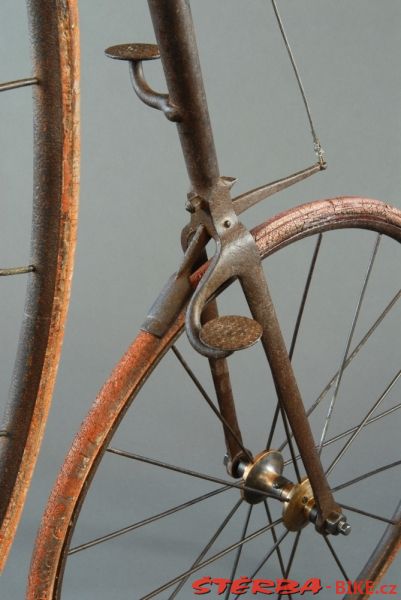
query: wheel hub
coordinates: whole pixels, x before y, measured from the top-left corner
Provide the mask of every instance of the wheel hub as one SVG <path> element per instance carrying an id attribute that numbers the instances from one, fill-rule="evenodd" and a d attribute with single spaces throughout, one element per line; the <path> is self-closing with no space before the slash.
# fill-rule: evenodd
<path id="1" fill-rule="evenodd" d="M 258 504 L 266 499 L 266 493 L 284 502 L 283 513 L 283 523 L 289 531 L 299 531 L 311 522 L 315 522 L 317 518 L 317 511 L 312 488 L 308 478 L 303 479 L 300 483 L 295 484 L 282 475 L 284 468 L 284 460 L 282 454 L 275 450 L 268 450 L 257 454 L 252 463 L 242 464 L 240 468 L 246 488 L 241 491 L 242 498 L 250 504 Z M 345 516 L 341 515 L 335 522 L 327 524 L 326 533 L 349 535 L 351 528 Z"/>

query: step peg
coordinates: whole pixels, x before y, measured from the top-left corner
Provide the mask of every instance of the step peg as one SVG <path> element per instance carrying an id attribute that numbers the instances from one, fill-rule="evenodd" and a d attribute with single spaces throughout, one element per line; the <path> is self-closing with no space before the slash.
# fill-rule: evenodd
<path id="1" fill-rule="evenodd" d="M 222 316 L 205 323 L 201 329 L 199 336 L 201 341 L 209 347 L 232 352 L 247 348 L 255 344 L 261 338 L 263 331 L 262 326 L 256 321 L 250 318 L 242 316 Z"/>
<path id="2" fill-rule="evenodd" d="M 136 43 L 131 43 L 129 44 L 123 44 L 110 47 L 105 50 L 105 54 L 109 57 L 113 59 L 136 62 L 141 61 L 152 60 L 160 58 L 160 54 L 158 46 L 154 44 Z"/>

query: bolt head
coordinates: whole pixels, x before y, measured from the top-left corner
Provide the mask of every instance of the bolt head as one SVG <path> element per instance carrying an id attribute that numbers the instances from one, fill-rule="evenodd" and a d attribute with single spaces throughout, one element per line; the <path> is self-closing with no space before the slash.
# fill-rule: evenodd
<path id="1" fill-rule="evenodd" d="M 347 536 L 348 535 L 351 533 L 351 526 L 347 521 L 343 520 L 339 522 L 337 528 L 340 534 Z"/>

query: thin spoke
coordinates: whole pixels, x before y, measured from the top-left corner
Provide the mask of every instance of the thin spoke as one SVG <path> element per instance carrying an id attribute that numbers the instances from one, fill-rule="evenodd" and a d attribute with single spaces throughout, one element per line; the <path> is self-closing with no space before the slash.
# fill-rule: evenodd
<path id="1" fill-rule="evenodd" d="M 180 467 L 154 459 L 133 453 L 110 447 L 106 450 L 113 454 L 142 462 L 187 475 L 214 483 L 216 483 L 241 490 L 249 490 L 268 497 L 272 497 L 284 503 L 285 499 L 277 498 L 273 495 L 249 486 L 247 486 L 240 482 L 232 482 L 206 474 Z"/>
<path id="2" fill-rule="evenodd" d="M 295 472 L 298 483 L 302 482 L 301 481 L 301 477 L 294 447 L 292 440 L 291 433 L 289 426 L 287 417 L 285 411 L 283 407 L 280 402 L 279 406 L 287 440 L 291 456 L 292 462 Z"/>
<path id="3" fill-rule="evenodd" d="M 0 276 L 10 276 L 28 273 L 35 271 L 35 267 L 32 265 L 28 265 L 28 266 L 9 268 L 4 268 L 0 269 Z"/>
<path id="4" fill-rule="evenodd" d="M 391 390 L 398 380 L 401 375 L 401 368 L 390 383 L 365 416 L 349 439 L 347 441 L 342 448 L 335 458 L 326 472 L 326 477 L 332 472 L 334 468 L 347 451 L 358 435 L 364 428 L 367 422 L 373 413 L 387 396 Z"/>
<path id="5" fill-rule="evenodd" d="M 380 467 L 355 478 L 337 486 L 332 488 L 332 492 L 336 492 L 340 490 L 360 482 L 361 481 L 370 477 L 401 465 L 401 459 L 390 464 Z"/>
<path id="6" fill-rule="evenodd" d="M 317 238 L 316 243 L 311 261 L 300 305 L 298 312 L 289 352 L 289 356 L 290 360 L 292 360 L 297 340 L 302 319 L 307 299 L 309 292 L 312 279 L 316 265 L 317 259 L 320 251 L 323 235 L 324 234 L 320 233 Z"/>
<path id="7" fill-rule="evenodd" d="M 263 567 L 277 549 L 282 542 L 289 533 L 289 530 L 286 530 L 265 556 L 259 564 L 255 571 L 254 571 L 250 577 L 252 581 L 257 574 Z M 240 595 L 235 596 L 235 600 L 239 600 L 237 599 L 240 598 Z"/>
<path id="8" fill-rule="evenodd" d="M 370 518 L 384 522 L 393 525 L 397 525 L 398 523 L 394 520 L 371 513 L 358 508 L 352 507 L 348 505 L 342 504 L 340 504 L 341 507 L 352 512 L 354 512 Z"/>
<path id="9" fill-rule="evenodd" d="M 241 498 L 234 506 L 205 546 L 201 552 L 193 563 L 190 568 L 191 569 L 195 568 L 201 561 L 216 541 L 231 519 L 237 511 L 243 501 Z M 177 595 L 186 583 L 190 576 L 189 574 L 187 577 L 183 578 L 177 586 L 167 600 L 173 600 Z"/>
<path id="10" fill-rule="evenodd" d="M 230 489 L 228 485 L 193 499 L 150 517 L 133 524 L 87 542 L 73 548 L 68 551 L 68 555 L 72 555 L 114 538 L 118 537 L 124 534 L 135 530 L 187 508 L 221 493 L 222 492 Z"/>
<path id="11" fill-rule="evenodd" d="M 348 577 L 346 572 L 333 547 L 331 543 L 326 535 L 323 535 L 323 539 L 324 539 L 332 555 L 342 574 L 345 580 L 346 581 L 350 581 L 349 577 Z"/>
<path id="12" fill-rule="evenodd" d="M 345 370 L 363 347 L 374 332 L 384 319 L 389 313 L 396 303 L 401 297 L 401 288 L 394 296 L 376 320 L 354 348 L 347 358 L 344 368 Z M 312 405 L 307 411 L 308 418 L 320 404 L 337 380 L 339 374 L 338 370 L 333 376 Z M 279 448 L 279 452 L 283 450 L 287 444 L 286 439 Z"/>
<path id="13" fill-rule="evenodd" d="M 371 418 L 365 423 L 364 427 L 373 423 L 379 420 L 384 417 L 389 415 L 401 408 L 401 402 Z M 353 433 L 358 429 L 358 426 L 355 426 L 325 441 L 323 447 L 328 446 Z M 289 459 L 284 462 L 284 466 L 286 466 L 292 462 L 292 459 Z M 302 456 L 298 455 L 295 460 L 300 460 Z"/>
<path id="14" fill-rule="evenodd" d="M 285 568 L 283 558 L 281 552 L 281 550 L 279 546 L 277 546 L 276 551 L 280 566 L 283 577 L 285 577 Z M 265 498 L 264 503 L 264 504 L 269 524 L 273 524 L 273 521 L 270 510 L 268 504 L 268 502 Z M 275 529 L 273 526 L 271 531 L 272 533 L 273 542 L 276 544 L 278 540 Z"/>
<path id="15" fill-rule="evenodd" d="M 278 417 L 280 413 L 280 406 L 279 402 L 277 402 L 276 407 L 271 426 L 269 433 L 269 434 L 265 448 L 265 450 L 269 450 L 270 449 L 272 445 L 272 441 L 276 427 L 278 419 Z"/>
<path id="16" fill-rule="evenodd" d="M 18 88 L 35 85 L 39 83 L 38 79 L 36 78 L 26 78 L 24 79 L 7 82 L 1 83 L 0 86 L 0 92 L 1 92 Z"/>
<path id="17" fill-rule="evenodd" d="M 180 363 L 189 376 L 192 381 L 214 413 L 221 422 L 224 428 L 235 440 L 247 457 L 250 462 L 252 462 L 253 458 L 231 426 L 216 407 L 204 388 L 175 345 L 173 345 L 172 350 Z"/>
<path id="18" fill-rule="evenodd" d="M 320 454 L 327 434 L 330 421 L 338 395 L 348 355 L 359 316 L 365 294 L 372 270 L 379 246 L 381 238 L 381 234 L 379 233 L 376 238 L 362 288 L 357 304 L 350 331 L 348 335 L 345 349 L 338 373 L 334 391 L 325 420 L 318 449 Z"/>
<path id="19" fill-rule="evenodd" d="M 298 311 L 293 333 L 289 353 L 289 359 L 292 361 L 293 356 L 306 303 L 310 288 L 311 283 L 317 260 L 321 245 L 323 234 L 319 233 L 310 264 Z M 270 449 L 280 410 L 280 404 L 278 401 L 277 403 L 273 419 L 266 446 L 266 450 Z M 291 442 L 292 434 L 286 429 L 286 434 L 294 466 L 299 483 L 301 480 L 297 464 L 295 459 L 295 453 Z M 285 419 L 283 410 L 280 411 Z"/>
<path id="20" fill-rule="evenodd" d="M 272 525 L 268 525 L 257 530 L 243 539 L 232 544 L 208 559 L 200 563 L 195 567 L 179 575 L 140 599 L 141 600 L 149 600 L 170 587 L 199 570 L 211 564 L 241 546 L 270 530 L 272 526 L 275 526 L 282 522 L 282 519 L 277 519 Z"/>
<path id="21" fill-rule="evenodd" d="M 282 37 L 289 56 L 290 60 L 297 82 L 299 88 L 310 126 L 313 140 L 315 153 L 317 154 L 319 161 L 322 165 L 325 165 L 324 154 L 313 123 L 310 108 L 299 72 L 296 64 L 295 59 L 286 34 L 275 0 L 272 0 L 272 4 Z"/>
<path id="22" fill-rule="evenodd" d="M 238 566 L 242 552 L 243 545 L 238 547 L 234 561 L 233 566 L 230 577 L 230 580 L 233 581 L 235 580 Z M 246 535 L 249 523 L 253 508 L 253 505 L 249 505 L 243 529 L 242 531 L 241 540 L 245 540 L 244 539 Z M 230 595 L 230 589 L 228 586 L 225 595 L 224 600 L 228 600 Z"/>
<path id="23" fill-rule="evenodd" d="M 290 571 L 293 563 L 298 546 L 301 534 L 301 530 L 299 530 L 296 535 L 295 538 L 291 552 L 287 567 L 285 574 L 285 579 L 289 578 Z M 277 600 L 281 600 L 282 596 L 282 594 L 280 594 L 277 599 Z"/>

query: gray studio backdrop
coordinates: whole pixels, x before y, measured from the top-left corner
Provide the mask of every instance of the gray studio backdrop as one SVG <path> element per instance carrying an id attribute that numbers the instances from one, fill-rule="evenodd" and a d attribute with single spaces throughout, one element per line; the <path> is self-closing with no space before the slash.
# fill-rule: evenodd
<path id="1" fill-rule="evenodd" d="M 73 436 L 107 374 L 135 335 L 151 302 L 180 258 L 179 233 L 188 216 L 183 209 L 188 183 L 175 129 L 162 115 L 142 105 L 131 90 L 127 65 L 104 58 L 104 48 L 119 42 L 155 40 L 145 0 L 81 0 L 80 7 L 82 58 L 82 180 L 79 236 L 73 292 L 62 359 L 48 429 L 18 535 L 0 584 L 0 597 L 5 600 L 22 600 L 34 538 L 50 488 Z M 345 194 L 380 198 L 400 207 L 401 137 L 401 6 L 398 0 L 325 0 L 282 0 L 279 4 L 310 101 L 316 125 L 329 165 L 327 172 L 269 200 L 244 218 L 249 227 L 284 209 L 309 200 Z M 314 154 L 305 114 L 269 0 L 193 0 L 193 11 L 222 174 L 238 177 L 237 193 L 313 164 Z M 149 578 L 158 584 L 172 573 L 189 565 L 237 499 L 234 494 L 184 516 L 142 537 L 107 543 L 87 558 L 77 554 L 67 572 L 65 598 L 81 600 L 135 599 L 149 589 Z M 168 357 L 161 368 L 160 378 L 150 381 L 135 415 L 128 415 L 115 444 L 224 477 L 219 428 L 185 378 L 178 387 L 180 372 L 174 357 Z M 371 249 L 372 235 L 361 234 L 329 240 L 322 250 L 325 267 L 319 267 L 321 296 L 314 287 L 303 330 L 310 338 L 300 338 L 295 365 L 308 403 L 338 366 Z M 146 470 L 109 456 L 102 467 L 77 534 L 77 543 L 106 533 L 213 488 L 197 482 L 192 489 L 185 479 L 154 470 L 146 480 Z M 30 90 L 21 90 L 1 98 L 1 260 L 4 265 L 24 264 L 29 246 L 31 159 Z M 339 432 L 361 417 L 351 401 L 361 395 L 374 399 L 379 392 L 379 374 L 388 383 L 400 362 L 399 311 L 364 362 L 357 363 L 354 380 L 345 378 L 339 413 Z M 275 402 L 258 350 L 251 350 L 233 359 L 234 378 L 245 406 L 240 411 L 252 450 L 260 451 L 267 418 L 259 406 Z M 308 241 L 299 252 L 286 251 L 272 260 L 269 272 L 287 340 L 290 336 L 312 246 Z M 1 0 L 1 81 L 26 76 L 30 68 L 24 2 Z M 361 336 L 396 288 L 401 266 L 395 245 L 383 243 L 367 301 L 355 336 Z M 23 303 L 24 281 L 2 282 L 2 333 L 1 364 L 2 390 L 7 389 Z M 360 473 L 358 461 L 373 452 L 365 470 L 397 459 L 397 428 L 390 419 L 383 433 L 362 435 L 355 461 L 340 465 L 334 481 L 341 482 Z M 352 503 L 382 515 L 392 513 L 386 497 L 399 491 L 398 475 L 392 474 L 355 490 Z M 309 527 L 293 575 L 300 578 L 319 576 L 328 561 L 327 550 Z M 373 534 L 379 535 L 379 529 L 352 515 L 357 551 L 343 540 L 334 540 L 354 577 Z M 253 544 L 238 575 L 249 575 L 272 541 L 265 539 Z M 245 513 L 243 506 L 232 529 L 215 549 L 239 538 Z M 151 64 L 146 72 L 154 87 L 164 90 L 160 66 Z M 190 359 L 210 391 L 206 365 L 191 353 Z M 230 570 L 230 561 L 199 575 L 224 575 Z M 401 584 L 396 565 L 387 576 L 387 582 Z M 398 384 L 384 407 L 396 404 L 401 389 Z M 277 561 L 260 576 L 279 577 Z M 240 303 L 229 293 L 225 308 L 232 311 Z M 335 592 L 326 590 L 318 597 L 333 598 Z M 259 514 L 253 527 L 266 523 Z M 264 384 L 256 383 L 256 375 L 266 378 Z M 193 597 L 189 587 L 182 597 Z M 152 551 L 160 562 L 151 562 Z M 206 426 L 199 424 L 206 412 Z M 309 541 L 316 554 L 306 548 Z"/>

